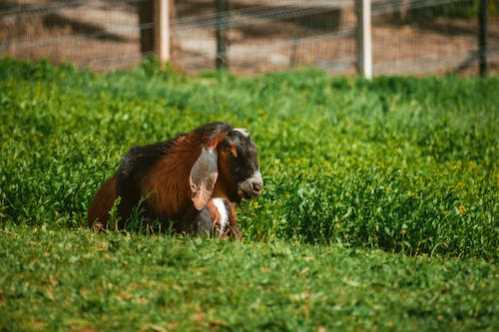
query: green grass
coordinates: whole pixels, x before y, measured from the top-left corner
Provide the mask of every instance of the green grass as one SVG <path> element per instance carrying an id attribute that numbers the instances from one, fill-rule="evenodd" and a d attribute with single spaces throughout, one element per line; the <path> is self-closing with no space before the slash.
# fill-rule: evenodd
<path id="1" fill-rule="evenodd" d="M 0 304 L 0 324 L 5 331 L 26 330 L 82 330 L 86 328 L 98 330 L 248 330 L 317 330 L 322 328 L 351 331 L 366 330 L 447 330 L 458 331 L 495 330 L 499 327 L 497 293 L 499 286 L 499 268 L 481 261 L 405 256 L 333 246 L 310 246 L 281 242 L 263 243 L 253 242 L 247 243 L 155 236 L 109 234 L 97 235 L 87 230 L 61 231 L 43 227 L 5 227 L 0 233 Z"/>
<path id="2" fill-rule="evenodd" d="M 320 71 L 306 70 L 247 78 L 209 72 L 193 78 L 161 70 L 151 61 L 132 71 L 101 75 L 40 63 L 0 60 L 0 330 L 94 329 L 232 329 L 315 330 L 324 327 L 346 330 L 385 329 L 406 330 L 498 330 L 499 309 L 495 294 L 499 293 L 497 268 L 499 229 L 499 78 L 478 79 L 440 78 L 380 78 L 370 81 L 332 77 Z M 156 142 L 216 119 L 249 129 L 259 149 L 265 187 L 263 196 L 239 207 L 239 218 L 246 240 L 240 243 L 129 233 L 93 234 L 85 229 L 86 207 L 99 184 L 115 171 L 121 157 L 132 145 Z"/>

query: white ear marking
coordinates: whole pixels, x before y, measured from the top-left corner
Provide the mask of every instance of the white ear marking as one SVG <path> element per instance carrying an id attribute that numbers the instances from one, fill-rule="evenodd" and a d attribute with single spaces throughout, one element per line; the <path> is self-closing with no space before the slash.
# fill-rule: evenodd
<path id="1" fill-rule="evenodd" d="M 250 136 L 249 131 L 247 129 L 243 128 L 234 128 L 234 131 L 236 131 L 242 134 L 243 136 L 248 137 Z"/>

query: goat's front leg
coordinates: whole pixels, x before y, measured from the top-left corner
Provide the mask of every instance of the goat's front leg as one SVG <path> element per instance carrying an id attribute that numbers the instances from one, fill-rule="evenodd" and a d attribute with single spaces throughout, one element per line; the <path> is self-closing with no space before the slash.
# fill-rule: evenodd
<path id="1" fill-rule="evenodd" d="M 242 240 L 242 235 L 237 224 L 237 216 L 234 204 L 223 198 L 213 198 L 208 203 L 194 218 L 193 223 L 193 229 L 195 234 L 200 235 L 210 235 L 224 239 L 228 238 Z"/>

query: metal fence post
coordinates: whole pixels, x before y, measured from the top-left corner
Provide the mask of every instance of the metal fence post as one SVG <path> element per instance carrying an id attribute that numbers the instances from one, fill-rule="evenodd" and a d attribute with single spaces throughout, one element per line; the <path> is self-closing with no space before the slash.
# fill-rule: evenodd
<path id="1" fill-rule="evenodd" d="M 487 70 L 488 72 L 487 63 L 487 22 L 488 16 L 487 18 L 488 0 L 481 0 L 479 10 L 479 34 L 478 38 L 479 54 L 479 68 L 480 76 L 483 77 L 487 76 Z"/>
<path id="2" fill-rule="evenodd" d="M 170 27 L 170 7 L 169 0 L 155 0 L 155 17 L 154 21 L 155 43 L 155 52 L 157 55 L 161 64 L 167 63 L 170 59 L 170 34 L 171 36 Z"/>
<path id="3" fill-rule="evenodd" d="M 216 55 L 215 64 L 217 69 L 222 69 L 227 67 L 228 65 L 227 55 L 226 30 L 227 17 L 228 13 L 228 0 L 215 0 L 216 12 Z"/>
<path id="4" fill-rule="evenodd" d="M 359 73 L 363 75 L 364 78 L 369 79 L 373 78 L 372 51 L 372 43 L 371 20 L 371 0 L 356 0 L 357 26 L 357 64 Z"/>

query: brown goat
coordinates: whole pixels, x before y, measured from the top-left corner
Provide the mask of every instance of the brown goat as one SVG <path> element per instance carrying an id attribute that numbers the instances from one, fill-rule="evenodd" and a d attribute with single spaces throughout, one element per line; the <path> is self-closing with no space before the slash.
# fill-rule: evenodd
<path id="1" fill-rule="evenodd" d="M 132 148 L 123 159 L 117 173 L 106 181 L 97 192 L 88 211 L 88 221 L 90 226 L 99 229 L 106 229 L 110 212 L 117 199 L 118 214 L 123 225 L 140 202 L 141 216 L 146 219 L 156 219 L 162 222 L 172 221 L 174 230 L 180 232 L 196 232 L 196 221 L 211 219 L 211 224 L 216 225 L 216 212 L 213 208 L 214 198 L 222 198 L 228 212 L 232 217 L 231 224 L 235 230 L 235 210 L 232 206 L 243 198 L 252 198 L 258 196 L 261 192 L 263 184 L 258 163 L 256 147 L 246 131 L 233 128 L 226 123 L 216 122 L 204 125 L 188 133 L 179 134 L 176 138 L 165 142 Z"/>

